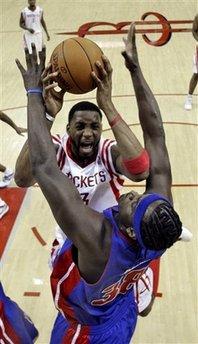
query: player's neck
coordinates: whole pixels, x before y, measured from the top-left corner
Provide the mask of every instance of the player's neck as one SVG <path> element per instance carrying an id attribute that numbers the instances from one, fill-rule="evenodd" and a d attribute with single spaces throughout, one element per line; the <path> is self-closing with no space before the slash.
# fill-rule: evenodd
<path id="1" fill-rule="evenodd" d="M 136 239 L 135 239 L 131 237 L 127 234 L 126 227 L 121 224 L 119 216 L 119 212 L 115 211 L 115 213 L 113 209 L 113 216 L 116 223 L 119 229 L 121 236 L 123 236 L 130 244 L 133 248 L 133 249 L 137 251 L 139 250 L 139 246 Z"/>
<path id="2" fill-rule="evenodd" d="M 75 153 L 72 149 L 72 157 L 75 162 L 77 162 L 77 163 L 80 167 L 84 167 L 90 164 L 94 161 L 95 161 L 96 157 L 97 154 L 92 155 L 94 156 L 88 157 L 82 157 L 76 154 Z"/>
<path id="3" fill-rule="evenodd" d="M 32 11 L 35 11 L 36 10 L 36 6 L 35 5 L 33 6 L 28 6 L 28 9 Z"/>

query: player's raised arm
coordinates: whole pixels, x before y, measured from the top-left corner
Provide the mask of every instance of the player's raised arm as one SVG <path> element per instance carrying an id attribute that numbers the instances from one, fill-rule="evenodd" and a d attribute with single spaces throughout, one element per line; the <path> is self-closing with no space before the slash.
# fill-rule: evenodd
<path id="1" fill-rule="evenodd" d="M 51 64 L 49 64 L 45 69 L 42 74 L 43 92 L 43 97 L 45 105 L 46 113 L 46 122 L 49 129 L 51 129 L 55 118 L 61 109 L 63 104 L 63 99 L 65 92 L 64 90 L 57 91 L 53 88 L 55 87 L 53 83 L 55 73 L 52 73 Z M 16 184 L 20 187 L 27 187 L 31 186 L 35 184 L 35 180 L 32 175 L 29 154 L 28 139 L 23 146 L 18 157 L 16 161 L 15 170 L 15 176 L 14 176 Z"/>
<path id="2" fill-rule="evenodd" d="M 62 229 L 80 251 L 82 247 L 94 251 L 94 243 L 98 242 L 98 237 L 103 221 L 103 216 L 91 209 L 85 206 L 76 188 L 70 180 L 62 173 L 58 167 L 56 157 L 55 150 L 49 130 L 46 124 L 45 113 L 45 108 L 42 95 L 41 81 L 40 81 L 42 70 L 44 69 L 45 53 L 45 48 L 40 54 L 40 64 L 37 63 L 37 53 L 34 45 L 32 45 L 33 54 L 29 54 L 28 49 L 25 50 L 26 54 L 27 72 L 23 67 L 20 62 L 16 60 L 17 65 L 21 72 L 28 98 L 28 134 L 29 150 L 32 173 L 35 179 L 38 183 L 44 195 L 48 202 L 57 222 Z M 91 240 L 91 235 L 94 240 Z"/>
<path id="3" fill-rule="evenodd" d="M 112 158 L 114 165 L 116 171 L 124 175 L 130 179 L 134 181 L 139 181 L 144 180 L 148 176 L 149 166 L 149 159 L 147 153 L 144 149 L 139 141 L 122 117 L 118 112 L 115 107 L 112 100 L 112 68 L 110 62 L 107 57 L 103 55 L 102 57 L 104 68 L 98 60 L 96 64 L 98 71 L 98 76 L 92 71 L 92 75 L 97 85 L 97 92 L 96 97 L 99 108 L 101 108 L 105 114 L 112 130 L 117 143 L 117 146 L 113 145 L 111 150 Z"/>
<path id="4" fill-rule="evenodd" d="M 171 194 L 171 182 L 172 182 L 169 158 L 165 142 L 165 135 L 159 107 L 152 92 L 144 78 L 139 64 L 135 38 L 135 25 L 132 24 L 128 33 L 127 39 L 124 40 L 125 44 L 125 50 L 122 54 L 125 59 L 125 63 L 130 72 L 136 96 L 137 103 L 139 111 L 139 118 L 143 131 L 145 146 L 150 157 L 150 172 L 149 177 L 147 180 L 147 185 L 146 192 L 157 192 L 166 196 L 172 199 Z"/>

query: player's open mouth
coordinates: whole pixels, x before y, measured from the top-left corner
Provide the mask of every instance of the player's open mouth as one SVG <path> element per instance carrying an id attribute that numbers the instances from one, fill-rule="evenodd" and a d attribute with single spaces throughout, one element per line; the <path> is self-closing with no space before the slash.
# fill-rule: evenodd
<path id="1" fill-rule="evenodd" d="M 86 153 L 91 153 L 93 150 L 93 143 L 87 142 L 85 143 L 81 143 L 80 146 L 81 151 L 85 152 Z"/>

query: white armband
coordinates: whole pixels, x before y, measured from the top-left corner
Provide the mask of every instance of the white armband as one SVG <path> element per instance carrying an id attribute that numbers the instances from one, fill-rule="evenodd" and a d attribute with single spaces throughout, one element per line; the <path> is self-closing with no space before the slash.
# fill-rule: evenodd
<path id="1" fill-rule="evenodd" d="M 46 112 L 46 114 L 45 115 L 47 120 L 49 121 L 54 122 L 55 118 L 51 116 Z"/>

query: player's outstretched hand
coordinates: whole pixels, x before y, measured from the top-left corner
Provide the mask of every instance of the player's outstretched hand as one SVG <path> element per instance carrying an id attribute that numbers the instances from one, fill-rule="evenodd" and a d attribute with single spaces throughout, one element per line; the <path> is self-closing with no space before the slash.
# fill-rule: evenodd
<path id="1" fill-rule="evenodd" d="M 128 69 L 132 72 L 136 70 L 139 65 L 138 58 L 137 50 L 136 46 L 135 33 L 135 23 L 131 23 L 131 25 L 128 32 L 127 38 L 123 38 L 123 40 L 125 45 L 125 49 L 122 53 L 122 57 L 123 56 L 125 60 L 125 64 Z"/>
<path id="2" fill-rule="evenodd" d="M 102 64 L 98 61 L 97 60 L 96 65 L 98 72 L 98 77 L 95 72 L 92 72 L 92 76 L 97 86 L 97 92 L 96 97 L 99 108 L 103 109 L 104 111 L 107 104 L 111 102 L 112 88 L 112 74 L 113 70 L 109 60 L 108 59 L 105 55 L 102 55 L 102 58 L 104 66 L 103 68 Z"/>
<path id="3" fill-rule="evenodd" d="M 38 64 L 37 54 L 35 45 L 33 43 L 32 45 L 32 53 L 31 55 L 26 47 L 25 50 L 25 54 L 27 70 L 24 68 L 18 59 L 16 59 L 16 63 L 21 73 L 24 83 L 25 89 L 28 90 L 33 88 L 37 88 L 42 89 L 42 85 L 41 76 L 45 66 L 46 52 L 46 50 L 44 46 L 41 52 L 39 52 L 39 57 L 40 63 Z"/>
<path id="4" fill-rule="evenodd" d="M 52 66 L 50 62 L 47 67 L 44 70 L 42 74 L 43 92 L 43 96 L 47 112 L 50 116 L 55 117 L 57 114 L 62 108 L 64 95 L 66 91 L 63 90 L 57 91 L 54 89 L 59 85 L 57 84 L 59 83 L 55 82 L 57 75 L 58 77 L 58 72 L 52 72 Z"/>

